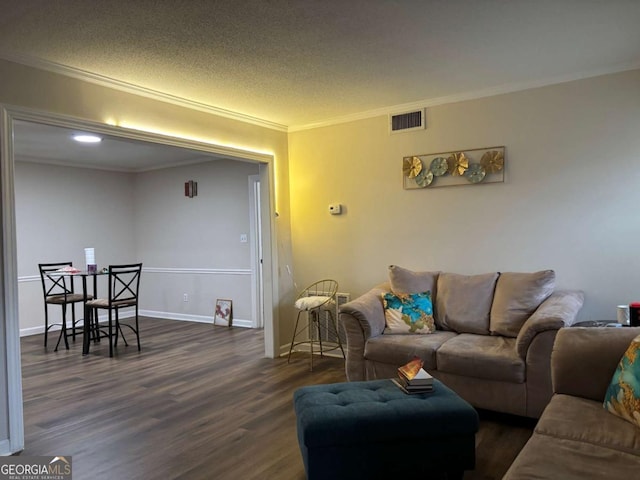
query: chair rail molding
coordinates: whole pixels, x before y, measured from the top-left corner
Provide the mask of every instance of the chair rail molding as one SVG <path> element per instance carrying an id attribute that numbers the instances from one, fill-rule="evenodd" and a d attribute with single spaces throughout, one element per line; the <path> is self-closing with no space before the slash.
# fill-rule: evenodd
<path id="1" fill-rule="evenodd" d="M 154 273 L 187 274 L 225 275 L 250 275 L 253 273 L 251 269 L 231 268 L 186 268 L 164 267 L 143 267 L 143 273 Z"/>
<path id="2" fill-rule="evenodd" d="M 181 274 L 214 275 L 252 275 L 252 269 L 236 268 L 186 268 L 164 267 L 143 267 L 143 273 L 162 274 Z M 39 282 L 41 278 L 37 275 L 25 275 L 17 277 L 19 283 Z"/>

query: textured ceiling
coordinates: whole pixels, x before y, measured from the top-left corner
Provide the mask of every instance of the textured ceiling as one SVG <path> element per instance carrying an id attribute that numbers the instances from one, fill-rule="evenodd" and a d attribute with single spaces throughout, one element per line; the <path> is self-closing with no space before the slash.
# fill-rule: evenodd
<path id="1" fill-rule="evenodd" d="M 289 126 L 301 126 L 411 103 L 435 104 L 442 99 L 509 89 L 640 67 L 640 1 L 634 0 L 283 0 L 55 0 L 0 0 L 0 56 L 11 58 L 22 56 L 49 61 L 209 105 Z"/>

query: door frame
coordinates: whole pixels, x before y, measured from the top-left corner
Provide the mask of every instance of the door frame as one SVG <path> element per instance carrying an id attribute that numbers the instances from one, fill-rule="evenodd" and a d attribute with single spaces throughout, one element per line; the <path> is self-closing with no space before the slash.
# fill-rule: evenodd
<path id="1" fill-rule="evenodd" d="M 250 252 L 250 260 L 252 271 L 251 290 L 253 311 L 252 314 L 252 328 L 264 328 L 264 292 L 262 279 L 263 275 L 262 231 L 261 210 L 261 188 L 260 175 L 250 175 L 248 179 L 249 185 L 249 208 L 250 236 L 249 240 Z"/>
<path id="2" fill-rule="evenodd" d="M 275 222 L 275 206 L 274 155 L 223 145 L 198 141 L 181 137 L 107 125 L 79 118 L 21 107 L 0 104 L 0 218 L 2 225 L 0 237 L 0 267 L 2 271 L 0 278 L 0 311 L 4 319 L 4 326 L 0 321 L 0 342 L 4 343 L 6 358 L 0 358 L 0 367 L 6 362 L 7 377 L 6 381 L 8 421 L 8 441 L 0 441 L 0 455 L 12 454 L 24 450 L 24 429 L 20 348 L 20 327 L 19 322 L 17 256 L 14 179 L 13 124 L 14 120 L 21 120 L 68 128 L 79 129 L 90 132 L 211 153 L 227 159 L 252 162 L 259 164 L 260 196 L 260 222 L 263 258 L 261 282 L 264 294 L 264 306 L 263 310 L 264 328 L 265 358 L 275 358 L 278 350 L 276 345 L 278 318 L 276 306 L 278 302 L 277 249 Z"/>

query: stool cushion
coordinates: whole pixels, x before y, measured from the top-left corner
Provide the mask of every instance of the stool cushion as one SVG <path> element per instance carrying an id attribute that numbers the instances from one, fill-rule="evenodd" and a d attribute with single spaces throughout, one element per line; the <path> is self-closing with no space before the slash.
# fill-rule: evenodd
<path id="1" fill-rule="evenodd" d="M 47 296 L 45 302 L 51 304 L 56 304 L 73 303 L 80 302 L 84 300 L 84 296 L 81 294 L 67 294 L 66 297 L 63 293 L 62 295 L 55 295 Z M 89 294 L 86 299 L 90 299 L 93 297 Z"/>
<path id="2" fill-rule="evenodd" d="M 97 298 L 99 299 L 92 300 L 87 302 L 87 306 L 93 308 L 102 308 L 106 309 L 109 308 L 109 299 Z M 136 299 L 127 299 L 125 300 L 117 300 L 112 302 L 112 305 L 114 308 L 118 308 L 136 305 L 137 301 Z"/>
<path id="3" fill-rule="evenodd" d="M 308 310 L 319 307 L 326 303 L 328 303 L 331 297 L 325 296 L 309 296 L 307 297 L 302 297 L 296 300 L 295 307 L 300 310 Z"/>

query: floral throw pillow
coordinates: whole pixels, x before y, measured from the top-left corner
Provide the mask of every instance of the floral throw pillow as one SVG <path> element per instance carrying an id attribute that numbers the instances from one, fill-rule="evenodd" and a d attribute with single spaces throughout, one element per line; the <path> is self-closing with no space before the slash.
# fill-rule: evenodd
<path id="1" fill-rule="evenodd" d="M 386 293 L 382 295 L 386 324 L 385 334 L 427 334 L 432 333 L 436 330 L 433 315 L 433 307 L 431 297 L 431 291 L 422 293 L 408 294 L 400 294 Z"/>
<path id="2" fill-rule="evenodd" d="M 610 412 L 640 427 L 640 335 L 633 339 L 630 345 L 620 361 L 605 395 L 604 404 L 604 408 Z"/>

